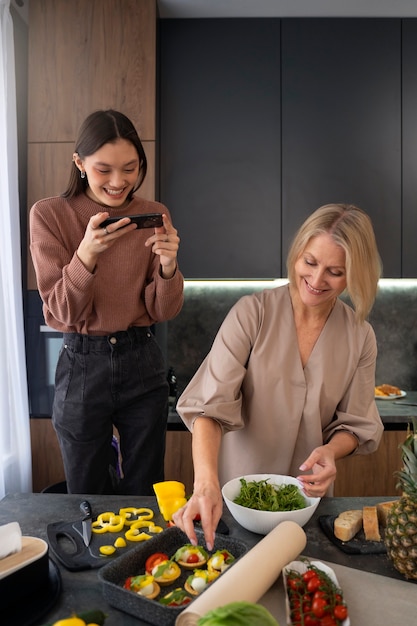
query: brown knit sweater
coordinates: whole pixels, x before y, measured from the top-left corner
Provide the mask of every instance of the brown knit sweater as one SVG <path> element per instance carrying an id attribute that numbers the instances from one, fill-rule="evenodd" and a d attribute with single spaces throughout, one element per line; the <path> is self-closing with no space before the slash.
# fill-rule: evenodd
<path id="1" fill-rule="evenodd" d="M 152 233 L 149 229 L 138 229 L 129 233 L 100 255 L 94 272 L 90 273 L 78 258 L 76 251 L 84 235 L 89 219 L 104 208 L 83 194 L 69 200 L 59 197 L 43 199 L 34 204 L 30 213 L 30 248 L 36 273 L 39 292 L 43 302 L 43 309 L 46 325 L 62 332 L 74 332 L 93 335 L 105 335 L 134 326 L 144 326 L 174 318 L 181 309 L 183 301 L 183 277 L 178 268 L 171 279 L 164 279 L 159 272 L 160 266 L 159 257 L 143 244 Z M 154 212 L 170 213 L 164 205 L 134 197 L 127 209 L 123 211 L 124 215 Z M 118 215 L 115 211 L 110 211 L 110 215 Z"/>

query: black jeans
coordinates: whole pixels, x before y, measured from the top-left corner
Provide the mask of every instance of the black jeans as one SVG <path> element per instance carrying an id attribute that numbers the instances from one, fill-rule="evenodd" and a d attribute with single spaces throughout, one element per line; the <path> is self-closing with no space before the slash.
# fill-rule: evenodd
<path id="1" fill-rule="evenodd" d="M 168 406 L 168 387 L 162 353 L 150 329 L 142 327 L 134 327 L 106 336 L 90 336 L 73 333 L 64 335 L 55 374 L 55 393 L 52 418 L 60 445 L 69 493 L 99 494 L 116 493 L 131 495 L 154 495 L 152 484 L 164 479 L 164 464 L 165 440 Z M 112 447 L 113 424 L 119 431 L 123 478 L 115 485 L 114 454 Z"/>

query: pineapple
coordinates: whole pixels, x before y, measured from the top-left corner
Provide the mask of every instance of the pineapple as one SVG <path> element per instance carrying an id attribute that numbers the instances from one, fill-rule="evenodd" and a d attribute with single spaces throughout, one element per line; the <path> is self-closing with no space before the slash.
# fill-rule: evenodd
<path id="1" fill-rule="evenodd" d="M 413 418 L 413 430 L 408 429 L 406 438 L 401 447 L 401 452 L 403 464 L 402 470 L 397 473 L 399 480 L 397 487 L 402 490 L 402 496 L 388 514 L 384 540 L 387 548 L 388 557 L 392 560 L 395 568 L 408 579 L 417 579 L 417 418 Z"/>

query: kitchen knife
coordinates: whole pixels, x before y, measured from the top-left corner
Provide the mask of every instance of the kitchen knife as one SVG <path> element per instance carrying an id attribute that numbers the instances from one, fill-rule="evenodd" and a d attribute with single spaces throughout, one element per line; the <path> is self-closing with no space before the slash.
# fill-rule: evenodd
<path id="1" fill-rule="evenodd" d="M 84 544 L 87 546 L 89 546 L 91 540 L 92 530 L 92 510 L 89 502 L 86 500 L 80 503 L 80 509 L 84 516 L 82 520 L 82 532 Z"/>
<path id="2" fill-rule="evenodd" d="M 409 406 L 417 406 L 417 402 L 398 401 L 397 401 L 394 401 L 393 403 L 398 405 Z"/>

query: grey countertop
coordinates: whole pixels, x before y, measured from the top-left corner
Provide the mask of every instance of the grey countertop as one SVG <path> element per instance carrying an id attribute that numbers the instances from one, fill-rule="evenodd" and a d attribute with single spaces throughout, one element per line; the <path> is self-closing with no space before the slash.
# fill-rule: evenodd
<path id="1" fill-rule="evenodd" d="M 417 391 L 406 391 L 406 395 L 402 398 L 394 400 L 385 400 L 377 399 L 376 402 L 385 430 L 406 430 L 411 417 L 417 416 Z M 185 426 L 175 409 L 171 409 L 169 413 L 168 422 L 168 430 L 186 430 Z"/>
<path id="2" fill-rule="evenodd" d="M 303 553 L 307 557 L 317 558 L 352 568 L 352 576 L 355 569 L 365 571 L 400 580 L 404 580 L 391 564 L 385 554 L 369 555 L 353 555 L 345 554 L 328 539 L 322 530 L 318 518 L 323 515 L 334 515 L 343 510 L 355 508 L 389 499 L 390 498 L 325 498 L 321 501 L 316 513 L 304 529 L 307 536 L 307 546 Z M 79 505 L 82 497 L 77 495 L 59 494 L 16 494 L 6 496 L 0 503 L 0 524 L 18 520 L 24 535 L 36 536 L 47 540 L 46 529 L 48 524 L 62 520 L 73 521 L 80 519 Z M 102 589 L 97 577 L 97 568 L 76 572 L 70 571 L 57 562 L 62 581 L 62 591 L 56 603 L 46 616 L 34 624 L 41 624 L 53 621 L 66 616 L 75 610 L 82 611 L 100 607 L 107 615 L 106 626 L 146 626 L 146 623 L 112 608 L 104 599 Z M 155 498 L 151 497 L 113 496 L 102 496 L 92 495 L 88 497 L 95 514 L 106 511 L 115 511 L 128 506 L 152 508 L 155 512 L 155 523 L 161 522 Z M 263 537 L 247 531 L 237 525 L 225 508 L 223 518 L 230 530 L 230 536 L 245 542 L 250 549 Z M 404 585 L 415 585 L 404 581 Z"/>
<path id="3" fill-rule="evenodd" d="M 406 430 L 406 429 L 411 417 L 417 416 L 417 391 L 406 391 L 406 395 L 402 398 L 394 400 L 385 400 L 377 399 L 376 401 L 378 409 L 386 430 Z"/>

